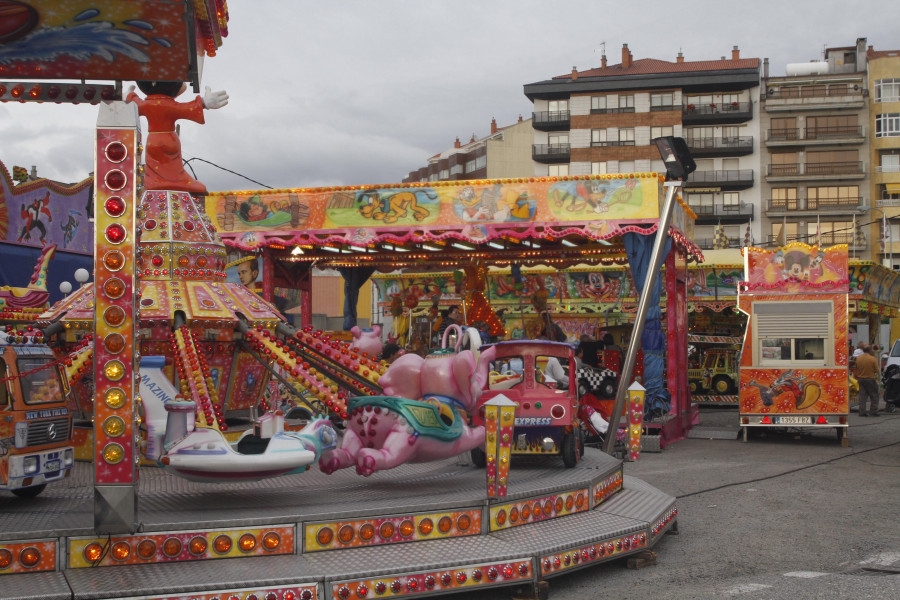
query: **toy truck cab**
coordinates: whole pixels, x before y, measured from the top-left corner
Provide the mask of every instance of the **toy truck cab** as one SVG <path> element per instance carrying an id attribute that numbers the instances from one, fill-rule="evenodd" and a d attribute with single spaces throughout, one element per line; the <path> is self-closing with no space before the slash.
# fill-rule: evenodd
<path id="1" fill-rule="evenodd" d="M 688 377 L 692 393 L 708 390 L 716 394 L 731 394 L 737 389 L 738 371 L 737 350 L 725 348 L 705 349 L 702 358 L 702 364 L 698 366 L 689 365 Z"/>
<path id="2" fill-rule="evenodd" d="M 21 497 L 33 497 L 43 491 L 47 484 L 61 479 L 69 475 L 74 462 L 74 452 L 72 432 L 72 417 L 67 407 L 64 386 L 66 381 L 49 347 L 43 344 L 31 344 L 17 343 L 16 336 L 0 333 L 0 489 L 8 490 Z"/>
<path id="3" fill-rule="evenodd" d="M 512 455 L 560 455 L 567 468 L 574 467 L 581 455 L 581 433 L 576 421 L 578 406 L 576 377 L 570 377 L 566 389 L 558 389 L 556 384 L 548 380 L 545 371 L 548 361 L 556 360 L 571 374 L 575 373 L 574 349 L 568 344 L 548 341 L 528 340 L 495 343 L 496 354 L 488 384 L 479 401 L 479 409 L 472 417 L 473 425 L 484 425 L 483 404 L 502 393 L 516 404 L 514 435 Z M 477 447 L 472 453 L 473 462 L 480 467 L 484 465 L 484 451 Z"/>

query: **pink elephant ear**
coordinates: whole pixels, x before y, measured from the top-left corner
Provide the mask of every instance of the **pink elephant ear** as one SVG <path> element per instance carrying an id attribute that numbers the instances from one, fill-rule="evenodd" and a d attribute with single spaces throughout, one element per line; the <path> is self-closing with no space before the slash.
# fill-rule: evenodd
<path id="1" fill-rule="evenodd" d="M 374 333 L 377 337 L 380 337 L 382 330 L 381 326 L 377 324 L 376 324 L 374 325 L 373 325 L 372 329 Z"/>
<path id="2" fill-rule="evenodd" d="M 467 396 L 459 399 L 468 408 L 474 405 L 474 397 L 473 392 L 475 383 L 473 379 L 476 365 L 473 353 L 469 350 L 465 350 L 453 356 L 451 368 L 454 380 L 459 390 Z"/>
<path id="3" fill-rule="evenodd" d="M 350 331 L 352 335 L 355 339 L 359 339 L 362 332 L 362 330 L 357 326 L 353 326 Z"/>

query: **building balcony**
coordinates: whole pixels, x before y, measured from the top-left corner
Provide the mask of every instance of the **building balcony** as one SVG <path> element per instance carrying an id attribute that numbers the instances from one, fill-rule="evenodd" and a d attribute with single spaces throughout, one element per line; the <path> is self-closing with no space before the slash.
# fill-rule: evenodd
<path id="1" fill-rule="evenodd" d="M 710 250 L 714 249 L 715 238 L 697 238 L 693 241 L 703 250 Z M 735 237 L 727 237 L 729 243 L 728 248 L 740 248 L 743 243 L 743 239 L 741 236 Z"/>
<path id="2" fill-rule="evenodd" d="M 830 198 L 768 199 L 766 211 L 768 216 L 787 216 L 795 212 L 812 211 L 819 214 L 826 214 L 830 215 L 852 213 L 863 214 L 866 209 L 864 197 L 845 197 L 843 198 Z"/>
<path id="3" fill-rule="evenodd" d="M 741 202 L 738 204 L 731 204 L 717 203 L 710 205 L 689 205 L 691 209 L 697 215 L 696 224 L 699 225 L 716 224 L 718 222 L 746 222 L 753 218 L 754 214 L 753 205 L 745 202 Z"/>
<path id="4" fill-rule="evenodd" d="M 546 131 L 570 130 L 570 111 L 542 111 L 532 113 L 532 125 L 535 130 Z"/>
<path id="5" fill-rule="evenodd" d="M 765 94 L 763 107 L 768 112 L 832 109 L 861 109 L 865 107 L 868 91 L 861 83 L 857 84 L 842 83 L 806 85 L 782 85 L 777 82 L 770 82 Z"/>
<path id="6" fill-rule="evenodd" d="M 613 140 L 611 141 L 591 141 L 591 147 L 608 147 L 631 146 L 635 146 L 635 140 Z"/>
<path id="7" fill-rule="evenodd" d="M 685 185 L 688 190 L 692 187 L 704 187 L 717 186 L 724 190 L 737 190 L 752 187 L 754 180 L 753 171 L 750 169 L 730 170 L 695 171 L 688 180 Z"/>
<path id="8" fill-rule="evenodd" d="M 631 107 L 622 107 L 600 108 L 594 108 L 590 109 L 590 114 L 614 114 L 631 113 L 635 112 L 634 106 Z"/>
<path id="9" fill-rule="evenodd" d="M 786 243 L 800 241 L 812 245 L 817 243 L 821 247 L 825 247 L 840 244 L 847 244 L 850 249 L 858 251 L 867 249 L 867 237 L 863 231 L 856 235 L 850 231 L 841 231 L 839 232 L 823 232 L 817 236 L 815 235 L 801 237 L 793 236 L 788 236 Z M 783 244 L 779 237 L 774 235 L 768 235 L 768 245 L 776 247 Z"/>
<path id="10" fill-rule="evenodd" d="M 691 138 L 687 139 L 687 144 L 692 156 L 696 158 L 701 157 L 721 156 L 722 157 L 750 155 L 753 151 L 753 136 L 737 136 L 735 137 L 721 137 Z"/>
<path id="11" fill-rule="evenodd" d="M 863 179 L 866 175 L 861 161 L 849 162 L 801 163 L 780 164 L 778 165 L 768 164 L 766 176 L 768 182 L 799 180 L 809 180 L 813 179 L 820 180 Z"/>
<path id="12" fill-rule="evenodd" d="M 835 127 L 812 127 L 801 130 L 797 128 L 778 128 L 768 130 L 766 141 L 767 147 L 790 146 L 803 146 L 846 144 L 863 144 L 865 140 L 861 126 L 837 126 Z"/>
<path id="13" fill-rule="evenodd" d="M 729 124 L 746 122 L 752 120 L 752 102 L 733 102 L 731 103 L 713 103 L 705 105 L 688 104 L 682 107 L 682 124 L 687 125 L 712 124 Z"/>
<path id="14" fill-rule="evenodd" d="M 569 144 L 535 144 L 532 148 L 532 154 L 533 160 L 543 163 L 562 163 L 569 162 L 571 150 Z"/>

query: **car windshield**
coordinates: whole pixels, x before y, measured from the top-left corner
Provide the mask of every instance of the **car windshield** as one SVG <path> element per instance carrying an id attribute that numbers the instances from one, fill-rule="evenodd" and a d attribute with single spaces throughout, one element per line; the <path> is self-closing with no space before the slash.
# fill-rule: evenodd
<path id="1" fill-rule="evenodd" d="M 23 398 L 26 404 L 40 404 L 62 402 L 63 398 L 56 369 L 51 357 L 21 357 L 17 362 L 20 375 L 21 390 Z"/>
<path id="2" fill-rule="evenodd" d="M 900 339 L 898 339 L 894 344 L 891 350 L 890 355 L 892 357 L 900 357 Z"/>

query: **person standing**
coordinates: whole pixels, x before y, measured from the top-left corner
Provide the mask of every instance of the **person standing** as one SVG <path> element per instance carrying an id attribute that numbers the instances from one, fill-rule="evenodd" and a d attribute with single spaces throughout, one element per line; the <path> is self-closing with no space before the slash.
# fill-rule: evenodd
<path id="1" fill-rule="evenodd" d="M 878 416 L 879 393 L 877 379 L 879 370 L 878 361 L 874 354 L 870 345 L 866 344 L 863 348 L 863 352 L 856 358 L 855 372 L 859 387 L 859 395 L 858 412 L 861 417 Z M 867 400 L 869 401 L 869 409 L 865 409 Z"/>

